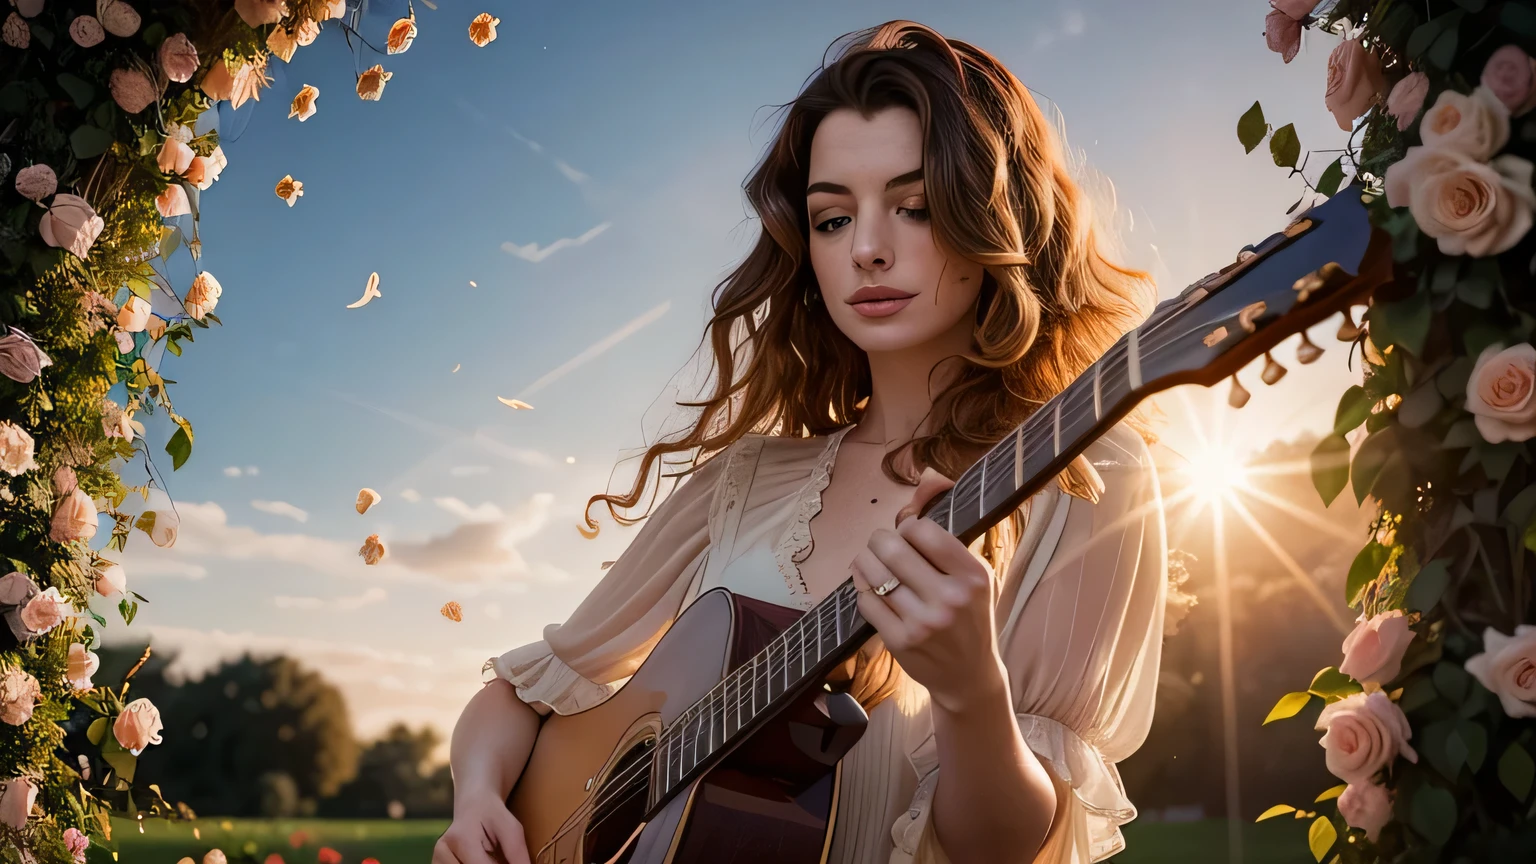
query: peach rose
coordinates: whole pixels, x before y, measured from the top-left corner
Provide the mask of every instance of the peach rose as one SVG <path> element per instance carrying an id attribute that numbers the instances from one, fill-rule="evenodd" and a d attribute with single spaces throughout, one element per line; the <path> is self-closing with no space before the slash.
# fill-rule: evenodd
<path id="1" fill-rule="evenodd" d="M 1341 815 L 1349 826 L 1364 831 L 1368 840 L 1375 843 L 1382 827 L 1393 818 L 1391 801 L 1384 786 L 1370 783 L 1351 783 L 1339 797 L 1337 804 Z"/>
<path id="2" fill-rule="evenodd" d="M 118 327 L 127 332 L 140 332 L 145 329 L 152 310 L 149 302 L 136 295 L 131 295 L 120 309 L 117 318 Z"/>
<path id="3" fill-rule="evenodd" d="M 146 698 L 139 698 L 128 703 L 113 724 L 114 736 L 120 745 L 134 755 L 138 755 L 149 745 L 162 743 L 161 732 L 163 726 L 158 709 Z"/>
<path id="4" fill-rule="evenodd" d="M 1488 442 L 1525 441 L 1536 435 L 1536 400 L 1532 399 L 1533 382 L 1536 378 L 1536 348 L 1526 342 L 1506 349 L 1502 344 L 1490 345 L 1480 354 L 1469 377 L 1466 392 L 1466 410 L 1474 415 L 1474 421 L 1480 433 Z"/>
<path id="5" fill-rule="evenodd" d="M 93 652 L 88 650 L 84 644 L 78 643 L 73 643 L 69 646 L 66 678 L 72 687 L 77 690 L 89 690 L 93 688 L 91 677 L 99 668 L 99 657 Z"/>
<path id="6" fill-rule="evenodd" d="M 293 36 L 287 29 L 279 26 L 272 29 L 266 40 L 266 47 L 272 54 L 286 63 L 292 59 L 298 45 Z"/>
<path id="7" fill-rule="evenodd" d="M 288 14 L 286 0 L 234 0 L 235 11 L 247 25 L 253 28 L 268 24 L 275 24 Z"/>
<path id="8" fill-rule="evenodd" d="M 55 542 L 64 543 L 76 540 L 89 540 L 95 535 L 98 525 L 98 515 L 93 500 L 81 490 L 76 489 L 58 504 L 51 521 L 50 538 Z"/>
<path id="9" fill-rule="evenodd" d="M 207 271 L 202 271 L 197 276 L 189 289 L 183 304 L 189 315 L 199 320 L 214 310 L 222 293 L 221 284 Z"/>
<path id="10" fill-rule="evenodd" d="M 0 822 L 12 828 L 19 830 L 24 829 L 37 795 L 38 790 L 30 778 L 17 776 L 0 784 Z"/>
<path id="11" fill-rule="evenodd" d="M 414 39 L 419 33 L 413 17 L 398 19 L 392 26 L 387 36 L 387 54 L 397 54 L 402 53 L 409 49 Z"/>
<path id="12" fill-rule="evenodd" d="M 126 112 L 132 114 L 139 113 L 155 103 L 159 95 L 158 89 L 152 81 L 141 72 L 135 69 L 114 69 L 109 79 L 109 87 L 114 101 Z"/>
<path id="13" fill-rule="evenodd" d="M 207 157 L 195 156 L 181 174 L 182 179 L 196 187 L 205 182 L 207 168 L 209 163 Z"/>
<path id="14" fill-rule="evenodd" d="M 35 202 L 54 194 L 57 189 L 57 176 L 50 166 L 40 163 L 19 170 L 14 182 L 17 190 L 23 197 Z"/>
<path id="15" fill-rule="evenodd" d="M 62 596 L 57 587 L 51 587 L 30 599 L 20 612 L 21 621 L 33 634 L 40 635 L 51 630 L 66 618 L 73 608 L 67 599 Z"/>
<path id="16" fill-rule="evenodd" d="M 1404 653 L 1415 635 L 1401 610 L 1391 610 L 1366 619 L 1362 614 L 1353 631 L 1344 640 L 1342 648 L 1344 658 L 1337 669 L 1362 684 L 1380 685 L 1392 680 L 1399 674 Z"/>
<path id="17" fill-rule="evenodd" d="M 188 144 L 174 137 L 167 137 L 163 143 L 157 156 L 157 166 L 164 173 L 178 175 L 186 171 L 196 154 Z"/>
<path id="18" fill-rule="evenodd" d="M 1465 668 L 1488 690 L 1498 696 L 1504 711 L 1511 718 L 1536 718 L 1536 625 L 1518 625 L 1512 636 L 1507 636 L 1490 627 L 1484 633 L 1484 652 L 1466 660 Z"/>
<path id="19" fill-rule="evenodd" d="M 1504 252 L 1518 243 L 1530 229 L 1536 194 L 1531 185 L 1532 163 L 1507 153 L 1486 164 L 1474 161 L 1462 153 L 1436 147 L 1409 147 L 1404 158 L 1388 167 L 1384 186 L 1390 207 L 1408 206 L 1422 232 L 1437 239 L 1442 254 L 1484 257 Z"/>
<path id="20" fill-rule="evenodd" d="M 41 695 L 39 682 L 30 674 L 20 668 L 13 667 L 6 669 L 0 679 L 0 721 L 15 726 L 23 725 L 30 719 Z"/>
<path id="21" fill-rule="evenodd" d="M 249 66 L 248 62 L 243 63 L 239 70 L 231 70 L 228 65 L 221 59 L 216 59 L 205 73 L 198 87 L 212 100 L 229 100 L 233 94 L 236 75 Z"/>
<path id="22" fill-rule="evenodd" d="M 1309 16 L 1322 0 L 1271 0 L 1270 4 L 1273 9 L 1284 14 L 1293 20 L 1300 21 Z"/>
<path id="23" fill-rule="evenodd" d="M 104 227 L 104 221 L 84 199 L 71 194 L 61 193 L 56 195 L 52 204 L 39 223 L 39 232 L 48 245 L 66 249 L 80 259 L 84 260 Z"/>
<path id="24" fill-rule="evenodd" d="M 376 65 L 365 71 L 359 76 L 356 88 L 358 94 L 361 99 L 369 101 L 378 101 L 381 97 L 383 91 L 388 81 L 394 73 L 385 71 L 381 65 Z"/>
<path id="25" fill-rule="evenodd" d="M 135 9 L 123 0 L 97 0 L 97 17 L 110 34 L 125 38 L 133 35 L 139 30 L 141 19 Z"/>
<path id="26" fill-rule="evenodd" d="M 316 113 L 315 101 L 318 97 L 320 91 L 314 85 L 305 84 L 291 103 L 289 118 L 297 118 L 301 123 Z"/>
<path id="27" fill-rule="evenodd" d="M 91 15 L 79 15 L 71 22 L 68 31 L 73 41 L 81 47 L 89 48 L 101 43 L 105 38 L 105 31 L 100 21 Z"/>
<path id="28" fill-rule="evenodd" d="M 167 327 L 167 323 L 165 319 L 153 314 L 149 319 L 146 326 L 146 332 L 150 335 L 151 339 L 157 341 L 164 336 Z"/>
<path id="29" fill-rule="evenodd" d="M 172 183 L 156 197 L 155 201 L 158 212 L 165 218 L 171 218 L 192 213 L 190 201 L 184 188 L 178 183 Z"/>
<path id="30" fill-rule="evenodd" d="M 8 421 L 0 421 L 0 470 L 13 477 L 32 469 L 40 467 L 35 463 L 35 441 L 26 430 Z"/>
<path id="31" fill-rule="evenodd" d="M 127 593 L 126 574 L 121 564 L 111 563 L 97 571 L 97 577 L 94 584 L 95 589 L 100 596 L 107 597 Z"/>
<path id="32" fill-rule="evenodd" d="M 188 82 L 196 72 L 199 65 L 199 60 L 196 47 L 184 33 L 176 33 L 161 43 L 158 54 L 159 63 L 169 80 L 180 83 Z"/>
<path id="33" fill-rule="evenodd" d="M 1282 55 L 1283 62 L 1288 63 L 1292 61 L 1298 52 L 1301 43 L 1303 26 L 1299 22 L 1281 11 L 1276 10 L 1269 12 L 1265 19 L 1264 35 L 1268 49 Z"/>
<path id="34" fill-rule="evenodd" d="M 1387 91 L 1379 60 L 1362 46 L 1358 39 L 1343 41 L 1333 51 L 1327 61 L 1327 85 L 1325 97 L 1326 107 L 1334 116 L 1340 128 L 1350 132 L 1354 120 L 1367 111 L 1376 100 Z"/>
<path id="35" fill-rule="evenodd" d="M 1318 718 L 1314 729 L 1326 731 L 1319 744 L 1325 748 L 1325 763 L 1329 771 L 1347 783 L 1367 783 L 1379 771 L 1387 767 L 1400 755 L 1412 762 L 1417 762 L 1417 753 L 1406 743 L 1412 734 L 1407 720 L 1400 709 L 1381 690 L 1370 693 L 1357 693 L 1325 706 Z"/>
<path id="36" fill-rule="evenodd" d="M 1399 80 L 1388 95 L 1386 103 L 1386 112 L 1395 119 L 1399 131 L 1405 131 L 1418 116 L 1427 97 L 1429 86 L 1428 76 L 1421 72 L 1414 72 Z"/>
<path id="37" fill-rule="evenodd" d="M 1507 143 L 1509 136 L 1509 111 L 1493 92 L 1485 87 L 1477 87 L 1470 96 L 1451 90 L 1443 91 L 1425 114 L 1420 130 L 1423 144 L 1428 147 L 1459 152 L 1478 162 L 1487 161 Z"/>

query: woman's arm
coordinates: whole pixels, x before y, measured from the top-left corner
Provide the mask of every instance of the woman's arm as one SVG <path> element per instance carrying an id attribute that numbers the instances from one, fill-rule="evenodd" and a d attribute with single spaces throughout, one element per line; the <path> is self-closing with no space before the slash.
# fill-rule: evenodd
<path id="1" fill-rule="evenodd" d="M 513 685 L 499 677 L 489 682 L 468 702 L 454 729 L 450 744 L 450 765 L 454 786 L 454 819 L 434 848 L 432 864 L 529 864 L 530 860 L 522 827 L 504 803 L 525 767 L 539 730 L 540 718 L 535 710 L 517 698 Z"/>

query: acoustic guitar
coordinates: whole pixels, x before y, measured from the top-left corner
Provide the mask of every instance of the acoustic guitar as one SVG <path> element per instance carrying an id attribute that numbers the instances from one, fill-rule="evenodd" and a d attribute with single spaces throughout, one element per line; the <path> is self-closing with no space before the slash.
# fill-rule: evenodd
<path id="1" fill-rule="evenodd" d="M 851 578 L 808 612 L 776 606 L 715 589 L 700 595 L 677 619 L 630 680 L 606 701 L 583 712 L 544 719 L 529 761 L 506 803 L 522 824 L 534 864 L 817 864 L 825 860 L 835 825 L 841 759 L 860 737 L 868 717 L 859 704 L 828 677 L 876 633 L 858 612 Z M 1301 332 L 1298 361 L 1309 364 L 1323 352 L 1303 332 L 1329 315 L 1345 312 L 1341 341 L 1359 337 L 1348 310 L 1393 276 L 1389 237 L 1369 223 L 1360 186 L 1352 186 L 1300 215 L 1285 230 L 1242 252 L 1236 261 L 1157 306 L 1151 316 L 957 479 L 955 486 L 929 503 L 923 512 L 968 544 L 1058 475 L 1081 451 L 1151 394 L 1190 382 L 1212 387 L 1231 375 L 1234 408 L 1249 398 L 1235 376 L 1248 362 L 1264 355 L 1263 381 L 1274 384 L 1286 371 L 1269 353 L 1285 338 Z"/>

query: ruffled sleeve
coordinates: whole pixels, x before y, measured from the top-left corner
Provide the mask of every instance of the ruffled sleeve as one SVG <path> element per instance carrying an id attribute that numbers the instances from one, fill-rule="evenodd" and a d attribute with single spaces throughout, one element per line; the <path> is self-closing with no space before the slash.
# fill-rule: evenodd
<path id="1" fill-rule="evenodd" d="M 1115 765 L 1136 751 L 1151 730 L 1161 649 L 1166 583 L 1166 539 L 1157 473 L 1146 445 L 1135 432 L 1122 425 L 1114 428 L 1087 451 L 1105 486 L 1098 503 L 1060 495 L 1032 516 L 1030 527 L 1044 535 L 1033 555 L 1019 555 L 1008 563 L 1001 597 L 1016 596 L 1013 607 L 998 610 L 999 627 L 1009 620 L 1000 643 L 1023 739 L 1052 774 L 1058 790 L 1058 812 L 1035 864 L 1083 864 L 1104 860 L 1126 848 L 1120 828 L 1137 814 L 1126 793 Z M 921 780 L 911 806 L 893 827 L 894 863 L 947 864 L 929 819 L 938 773 L 937 749 L 931 736 L 910 757 Z"/>
<path id="2" fill-rule="evenodd" d="M 484 667 L 514 685 L 519 698 L 543 714 L 574 714 L 604 701 L 636 671 L 680 612 L 692 583 L 706 559 L 717 514 L 711 513 L 726 453 L 717 454 L 680 483 L 645 520 L 632 542 L 567 620 L 544 628 L 543 638 L 487 660 Z"/>

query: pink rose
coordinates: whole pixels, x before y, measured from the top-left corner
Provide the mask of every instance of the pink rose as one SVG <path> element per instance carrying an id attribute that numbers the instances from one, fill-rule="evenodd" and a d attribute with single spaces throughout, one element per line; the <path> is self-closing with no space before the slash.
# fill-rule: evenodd
<path id="1" fill-rule="evenodd" d="M 1388 167 L 1384 183 L 1388 202 L 1392 207 L 1408 206 L 1422 232 L 1437 239 L 1442 254 L 1487 257 L 1510 249 L 1530 230 L 1536 195 L 1531 186 L 1532 166 L 1529 161 L 1506 153 L 1487 164 L 1474 161 L 1462 153 L 1435 147 L 1409 147 L 1404 158 Z"/>
<path id="2" fill-rule="evenodd" d="M 1381 690 L 1370 693 L 1357 693 L 1325 706 L 1318 718 L 1314 729 L 1326 731 L 1319 744 L 1325 748 L 1325 764 L 1330 772 L 1348 783 L 1365 783 L 1400 755 L 1412 762 L 1417 762 L 1417 753 L 1406 743 L 1412 734 L 1407 720 L 1400 709 Z"/>
<path id="3" fill-rule="evenodd" d="M 1532 400 L 1533 383 L 1536 379 L 1536 348 L 1526 342 L 1506 349 L 1501 343 L 1490 346 L 1480 354 L 1469 377 L 1466 392 L 1466 409 L 1474 415 L 1474 421 L 1480 433 L 1488 442 L 1525 441 L 1536 435 L 1536 401 Z"/>
<path id="4" fill-rule="evenodd" d="M 0 721 L 15 726 L 23 725 L 31 718 L 37 702 L 41 695 L 39 682 L 30 674 L 20 668 L 12 667 L 7 669 L 0 678 Z"/>
<path id="5" fill-rule="evenodd" d="M 1494 94 L 1513 116 L 1519 116 L 1536 107 L 1536 61 L 1516 45 L 1505 45 L 1491 55 L 1483 70 L 1480 83 Z"/>
<path id="6" fill-rule="evenodd" d="M 274 24 L 280 22 L 288 13 L 286 2 L 282 0 L 235 0 L 234 6 L 237 13 L 246 24 L 253 28 L 268 24 Z"/>
<path id="7" fill-rule="evenodd" d="M 91 15 L 80 15 L 73 20 L 68 29 L 70 36 L 77 45 L 87 48 L 93 47 L 103 41 L 105 37 L 105 31 L 100 21 Z"/>
<path id="8" fill-rule="evenodd" d="M 1396 120 L 1399 131 L 1405 131 L 1417 117 L 1427 96 L 1429 88 L 1429 77 L 1421 72 L 1414 72 L 1397 82 L 1388 96 L 1386 104 L 1386 112 Z"/>
<path id="9" fill-rule="evenodd" d="M 104 221 L 84 199 L 71 194 L 61 193 L 55 196 L 53 203 L 40 221 L 39 232 L 46 243 L 51 246 L 64 248 L 82 260 L 86 258 L 92 246 L 104 228 Z"/>
<path id="10" fill-rule="evenodd" d="M 1292 61 L 1299 50 L 1302 36 L 1302 24 L 1280 11 L 1272 11 L 1266 16 L 1264 33 L 1267 47 L 1272 51 L 1282 55 L 1283 62 L 1288 63 Z"/>
<path id="11" fill-rule="evenodd" d="M 125 570 L 120 564 L 112 563 L 98 571 L 94 587 L 98 594 L 105 597 L 110 597 L 127 591 Z"/>
<path id="12" fill-rule="evenodd" d="M 157 165 L 163 173 L 178 175 L 186 171 L 196 154 L 188 144 L 174 137 L 167 137 L 163 143 L 157 156 Z"/>
<path id="13" fill-rule="evenodd" d="M 161 732 L 163 726 L 158 709 L 147 698 L 140 698 L 128 703 L 113 724 L 114 735 L 119 744 L 134 755 L 138 755 L 149 745 L 162 743 Z"/>
<path id="14" fill-rule="evenodd" d="M 1270 5 L 1275 10 L 1298 22 L 1309 16 L 1322 0 L 1271 0 Z"/>
<path id="15" fill-rule="evenodd" d="M 1505 713 L 1512 718 L 1536 718 L 1536 625 L 1518 625 L 1513 636 L 1506 636 L 1492 628 L 1486 628 L 1484 635 L 1485 653 L 1476 655 L 1466 660 L 1465 667 L 1488 690 L 1498 696 Z"/>
<path id="16" fill-rule="evenodd" d="M 78 487 L 78 477 L 73 467 L 67 465 L 61 465 L 55 470 L 52 480 L 55 494 L 61 496 L 69 494 Z"/>
<path id="17" fill-rule="evenodd" d="M 207 157 L 195 156 L 189 163 L 187 167 L 182 173 L 182 178 L 199 189 L 205 180 L 207 168 L 209 163 Z"/>
<path id="18" fill-rule="evenodd" d="M 28 777 L 17 777 L 0 784 L 0 822 L 12 828 L 19 830 L 24 829 L 37 795 L 37 788 Z"/>
<path id="19" fill-rule="evenodd" d="M 1470 96 L 1451 90 L 1442 91 L 1434 104 L 1425 114 L 1420 129 L 1423 144 L 1428 147 L 1459 152 L 1478 162 L 1487 161 L 1507 143 L 1509 136 L 1509 111 L 1489 89 L 1479 86 Z"/>
<path id="20" fill-rule="evenodd" d="M 190 201 L 184 188 L 178 183 L 172 183 L 156 197 L 155 201 L 158 212 L 165 218 L 170 218 L 191 213 Z"/>
<path id="21" fill-rule="evenodd" d="M 1327 62 L 1327 85 L 1325 97 L 1326 108 L 1334 115 L 1339 127 L 1345 131 L 1350 131 L 1354 120 L 1367 111 L 1370 107 L 1387 89 L 1378 58 L 1369 53 L 1356 39 L 1344 41 L 1333 50 Z"/>
<path id="22" fill-rule="evenodd" d="M 98 515 L 93 500 L 81 490 L 76 489 L 58 504 L 51 521 L 50 538 L 55 542 L 64 543 L 76 540 L 88 540 L 95 535 L 98 525 Z"/>
<path id="23" fill-rule="evenodd" d="M 9 332 L 0 337 L 0 374 L 20 383 L 29 383 L 37 378 L 42 369 L 52 365 L 52 361 L 33 341 L 27 334 L 15 327 L 11 327 Z"/>
<path id="24" fill-rule="evenodd" d="M 40 163 L 18 170 L 15 180 L 15 187 L 23 197 L 35 202 L 54 194 L 57 189 L 57 176 L 50 166 Z"/>
<path id="25" fill-rule="evenodd" d="M 109 79 L 109 85 L 114 101 L 126 112 L 132 114 L 139 113 L 155 103 L 159 95 L 157 87 L 141 72 L 135 69 L 114 69 Z"/>
<path id="26" fill-rule="evenodd" d="M 1392 680 L 1399 674 L 1404 653 L 1415 635 L 1401 610 L 1392 610 L 1367 619 L 1362 615 L 1353 631 L 1346 638 L 1342 647 L 1344 658 L 1337 669 L 1362 684 L 1380 685 Z"/>
<path id="27" fill-rule="evenodd" d="M 1364 831 L 1368 840 L 1376 842 L 1380 829 L 1393 818 L 1391 801 L 1384 786 L 1367 783 L 1349 784 L 1339 798 L 1337 804 L 1341 815 L 1349 826 Z"/>
<path id="28" fill-rule="evenodd" d="M 90 845 L 89 837 L 78 829 L 72 827 L 65 830 L 62 837 L 67 851 L 72 857 L 76 864 L 85 864 L 88 849 Z"/>
<path id="29" fill-rule="evenodd" d="M 72 608 L 68 600 L 61 595 L 57 587 L 50 588 L 34 596 L 23 608 L 20 615 L 21 621 L 33 634 L 41 635 L 51 630 L 65 619 Z"/>
<path id="30" fill-rule="evenodd" d="M 169 80 L 180 83 L 184 83 L 190 80 L 197 70 L 199 61 L 196 48 L 185 33 L 176 33 L 163 42 L 158 51 L 159 64 Z"/>
<path id="31" fill-rule="evenodd" d="M 0 470 L 13 477 L 32 469 L 39 468 L 35 461 L 35 441 L 25 429 L 8 421 L 0 421 Z"/>
<path id="32" fill-rule="evenodd" d="M 94 686 L 91 677 L 99 669 L 99 657 L 93 652 L 88 650 L 84 644 L 78 643 L 72 643 L 69 647 L 66 678 L 73 688 L 77 690 L 90 690 Z"/>

